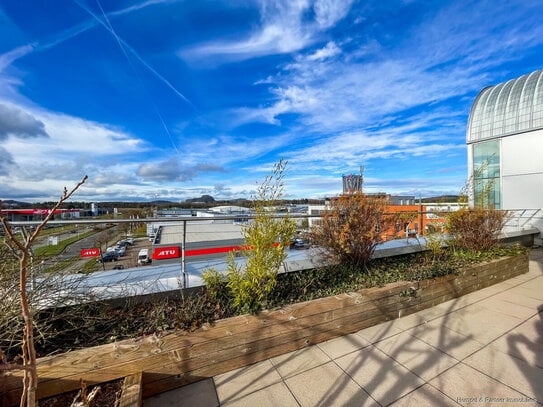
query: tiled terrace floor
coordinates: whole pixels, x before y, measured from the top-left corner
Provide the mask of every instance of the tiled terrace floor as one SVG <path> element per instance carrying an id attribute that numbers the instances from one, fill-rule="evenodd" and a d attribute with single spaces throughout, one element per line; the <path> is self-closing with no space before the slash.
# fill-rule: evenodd
<path id="1" fill-rule="evenodd" d="M 543 249 L 532 250 L 529 273 L 420 312 L 294 352 L 273 358 L 144 400 L 144 407 L 165 406 L 286 406 L 454 406 L 458 405 L 481 406 L 525 406 L 543 404 Z"/>

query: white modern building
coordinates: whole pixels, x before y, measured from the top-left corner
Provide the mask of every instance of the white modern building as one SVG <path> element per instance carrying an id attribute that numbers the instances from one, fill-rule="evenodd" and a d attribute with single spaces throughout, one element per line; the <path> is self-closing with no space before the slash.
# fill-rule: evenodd
<path id="1" fill-rule="evenodd" d="M 471 189 L 471 204 L 477 203 L 483 194 L 489 199 L 489 203 L 498 209 L 539 211 L 531 225 L 543 231 L 542 209 L 543 205 L 543 70 L 539 70 L 497 85 L 484 88 L 476 98 L 471 109 L 467 129 L 468 161 L 468 169 L 473 181 Z"/>

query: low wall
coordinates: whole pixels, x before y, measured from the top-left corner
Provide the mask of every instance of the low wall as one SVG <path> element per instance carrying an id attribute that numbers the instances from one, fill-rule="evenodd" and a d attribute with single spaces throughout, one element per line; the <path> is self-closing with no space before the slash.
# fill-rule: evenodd
<path id="1" fill-rule="evenodd" d="M 364 289 L 354 293 L 344 294 L 291 305 L 277 310 L 261 312 L 257 315 L 245 315 L 218 321 L 212 325 L 207 325 L 194 332 L 174 332 L 161 337 L 151 336 L 84 349 L 38 359 L 39 384 L 37 393 L 40 398 L 79 388 L 81 378 L 88 384 L 99 383 L 142 373 L 143 397 L 147 397 L 234 369 L 343 335 L 389 320 L 404 316 L 524 273 L 528 272 L 528 255 L 518 255 L 475 265 L 458 274 L 417 282 L 400 282 L 377 288 Z M 0 380 L 0 404 L 7 406 L 17 404 L 21 390 L 22 371 L 12 371 Z"/>

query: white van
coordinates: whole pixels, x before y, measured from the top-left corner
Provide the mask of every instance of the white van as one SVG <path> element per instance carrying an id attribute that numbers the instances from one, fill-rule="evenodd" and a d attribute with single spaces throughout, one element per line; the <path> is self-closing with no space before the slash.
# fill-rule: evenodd
<path id="1" fill-rule="evenodd" d="M 148 249 L 141 249 L 138 254 L 138 264 L 140 264 L 140 265 L 149 263 L 151 260 L 150 256 L 149 258 L 149 253 Z"/>

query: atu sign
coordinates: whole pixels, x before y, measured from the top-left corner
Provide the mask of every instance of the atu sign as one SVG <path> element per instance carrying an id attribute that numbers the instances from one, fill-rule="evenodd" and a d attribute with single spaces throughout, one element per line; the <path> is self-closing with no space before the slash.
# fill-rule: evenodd
<path id="1" fill-rule="evenodd" d="M 100 249 L 83 249 L 82 251 L 81 249 L 80 256 L 83 257 L 95 257 L 100 255 Z"/>
<path id="2" fill-rule="evenodd" d="M 161 247 L 155 248 L 153 253 L 152 255 L 152 259 L 157 260 L 164 259 L 177 258 L 181 257 L 180 248 L 177 246 L 174 246 L 170 247 Z"/>

